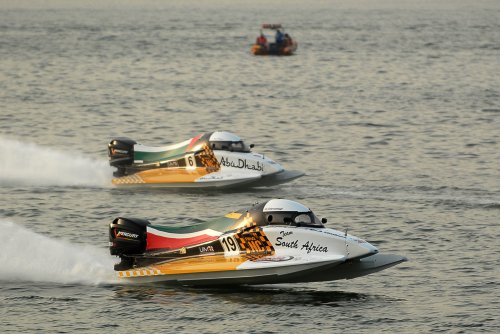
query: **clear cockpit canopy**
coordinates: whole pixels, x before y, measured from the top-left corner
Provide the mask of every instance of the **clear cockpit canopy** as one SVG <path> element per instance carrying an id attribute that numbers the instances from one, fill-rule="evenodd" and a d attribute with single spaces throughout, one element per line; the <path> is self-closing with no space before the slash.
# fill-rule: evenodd
<path id="1" fill-rule="evenodd" d="M 217 131 L 212 133 L 209 139 L 210 145 L 213 150 L 219 150 L 235 152 L 243 152 L 247 153 L 251 151 L 251 145 L 247 145 L 241 138 L 234 134 L 226 131 Z"/>
<path id="2" fill-rule="evenodd" d="M 241 140 L 239 141 L 210 141 L 210 144 L 213 150 L 220 150 L 234 152 L 242 152 L 246 153 L 251 152 L 251 147 Z"/>
<path id="3" fill-rule="evenodd" d="M 311 211 L 307 212 L 289 212 L 277 211 L 275 212 L 265 212 L 265 217 L 268 224 L 279 225 L 305 226 L 318 227 L 324 227 L 324 226 L 320 219 Z"/>
<path id="4" fill-rule="evenodd" d="M 318 219 L 310 209 L 303 205 L 297 202 L 285 199 L 270 199 L 264 206 L 262 210 L 267 224 L 285 225 L 302 226 L 323 227 L 322 220 Z"/>

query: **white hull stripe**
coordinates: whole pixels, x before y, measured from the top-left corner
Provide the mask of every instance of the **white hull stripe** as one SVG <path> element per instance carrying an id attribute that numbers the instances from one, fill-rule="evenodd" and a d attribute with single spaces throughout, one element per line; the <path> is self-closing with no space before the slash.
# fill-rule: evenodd
<path id="1" fill-rule="evenodd" d="M 167 146 L 157 147 L 151 147 L 140 144 L 136 144 L 134 145 L 134 149 L 135 151 L 146 152 L 160 152 L 173 150 L 181 147 L 186 146 L 192 141 L 192 138 L 180 143 Z"/>
<path id="2" fill-rule="evenodd" d="M 171 233 L 158 230 L 155 229 L 150 227 L 147 227 L 147 233 L 150 233 L 161 237 L 170 238 L 180 239 L 185 238 L 191 238 L 206 235 L 217 237 L 223 234 L 222 232 L 216 231 L 211 229 L 207 229 L 195 232 L 189 233 Z"/>

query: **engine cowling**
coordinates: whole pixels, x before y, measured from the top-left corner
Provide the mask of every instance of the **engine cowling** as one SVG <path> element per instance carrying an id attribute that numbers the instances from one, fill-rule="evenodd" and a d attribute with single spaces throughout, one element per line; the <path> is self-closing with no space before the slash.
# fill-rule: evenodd
<path id="1" fill-rule="evenodd" d="M 151 223 L 145 219 L 117 217 L 119 218 L 114 219 L 109 228 L 110 253 L 117 256 L 135 254 L 140 254 L 144 252 L 146 248 L 146 227 Z"/>
<path id="2" fill-rule="evenodd" d="M 121 167 L 133 164 L 134 160 L 134 145 L 138 143 L 131 139 L 124 137 L 120 137 L 112 140 L 108 145 L 108 150 L 109 162 L 111 166 L 116 167 Z"/>
<path id="3" fill-rule="evenodd" d="M 124 270 L 132 268 L 134 264 L 134 254 L 142 254 L 146 248 L 146 241 L 147 233 L 146 229 L 150 222 L 143 219 L 118 217 L 110 224 L 109 229 L 110 253 L 112 255 L 120 256 L 121 262 L 115 265 L 115 270 Z"/>

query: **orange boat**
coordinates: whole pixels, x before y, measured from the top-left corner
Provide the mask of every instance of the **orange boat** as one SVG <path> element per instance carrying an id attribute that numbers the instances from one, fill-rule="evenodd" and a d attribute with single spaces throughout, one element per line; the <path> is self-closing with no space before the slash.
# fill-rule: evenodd
<path id="1" fill-rule="evenodd" d="M 261 28 L 261 34 L 257 39 L 256 43 L 252 45 L 251 50 L 252 55 L 267 55 L 288 56 L 293 54 L 297 50 L 298 44 L 295 40 L 293 40 L 289 34 L 285 33 L 285 31 L 281 24 L 263 24 Z M 268 39 L 264 33 L 263 30 L 275 32 L 274 42 L 269 44 L 267 41 Z"/>

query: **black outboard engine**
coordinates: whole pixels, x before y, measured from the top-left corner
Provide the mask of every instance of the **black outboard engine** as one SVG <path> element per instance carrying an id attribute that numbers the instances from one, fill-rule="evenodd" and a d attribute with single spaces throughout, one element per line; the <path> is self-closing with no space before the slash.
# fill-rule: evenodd
<path id="1" fill-rule="evenodd" d="M 146 220 L 134 218 L 124 218 L 121 217 L 114 219 L 109 228 L 110 254 L 120 256 L 121 262 L 115 265 L 114 270 L 126 270 L 132 268 L 134 264 L 134 257 L 129 255 L 142 254 L 146 248 L 146 237 L 147 235 L 146 228 L 150 223 Z"/>
<path id="2" fill-rule="evenodd" d="M 130 165 L 134 163 L 134 146 L 137 142 L 131 139 L 124 137 L 120 137 L 112 140 L 108 145 L 108 150 L 109 162 L 112 167 L 117 167 L 118 171 L 113 174 L 116 176 L 121 176 L 126 175 L 126 171 L 125 167 Z"/>

